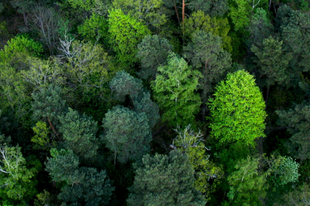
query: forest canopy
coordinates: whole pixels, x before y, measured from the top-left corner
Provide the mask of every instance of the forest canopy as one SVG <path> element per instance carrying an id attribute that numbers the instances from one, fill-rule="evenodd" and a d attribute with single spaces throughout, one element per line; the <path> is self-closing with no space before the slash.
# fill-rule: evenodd
<path id="1" fill-rule="evenodd" d="M 309 0 L 2 0 L 0 4 L 0 206 L 48 206 L 155 205 L 188 205 L 241 206 L 250 205 L 275 206 L 308 205 L 310 201 L 310 11 Z"/>

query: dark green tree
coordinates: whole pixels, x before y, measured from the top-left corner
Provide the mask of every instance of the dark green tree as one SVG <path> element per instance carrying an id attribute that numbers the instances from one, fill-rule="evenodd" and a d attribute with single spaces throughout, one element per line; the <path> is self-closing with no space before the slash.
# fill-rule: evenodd
<path id="1" fill-rule="evenodd" d="M 57 196 L 65 203 L 75 205 L 92 205 L 96 206 L 103 205 L 108 205 L 111 198 L 112 192 L 114 191 L 114 187 L 112 187 L 105 171 L 101 170 L 99 173 L 96 168 L 79 167 L 79 160 L 78 156 L 74 154 L 72 150 L 61 150 L 51 149 L 51 158 L 48 158 L 48 162 L 46 164 L 46 171 L 48 171 L 51 176 L 53 181 L 57 182 L 62 183 L 61 193 Z"/>
<path id="2" fill-rule="evenodd" d="M 258 76 L 264 78 L 268 87 L 277 83 L 284 86 L 290 86 L 290 83 L 295 77 L 291 72 L 289 63 L 292 58 L 292 53 L 286 51 L 283 47 L 283 42 L 270 36 L 269 38 L 265 38 L 262 42 L 257 44 L 257 46 L 253 45 L 250 50 L 256 55 L 253 57 L 253 61 L 257 64 L 259 73 Z"/>
<path id="3" fill-rule="evenodd" d="M 152 129 L 154 127 L 159 118 L 159 110 L 158 105 L 151 100 L 150 93 L 144 88 L 140 79 L 135 78 L 126 72 L 122 71 L 117 73 L 110 83 L 110 87 L 114 93 L 114 96 L 117 100 L 124 101 L 127 94 L 130 98 L 136 112 L 140 113 L 144 112 L 149 120 L 149 125 Z"/>
<path id="4" fill-rule="evenodd" d="M 46 121 L 49 125 L 53 132 L 53 135 L 55 135 L 59 137 L 58 130 L 57 132 L 56 127 L 60 126 L 59 117 L 65 113 L 66 113 L 67 109 L 65 100 L 63 100 L 61 96 L 63 90 L 59 87 L 51 84 L 47 88 L 43 87 L 39 89 L 39 90 L 32 93 L 32 97 L 34 101 L 32 102 L 33 120 L 37 121 L 42 120 Z"/>
<path id="5" fill-rule="evenodd" d="M 229 9 L 227 0 L 212 0 L 208 1 L 200 0 L 192 0 L 188 3 L 188 7 L 192 10 L 195 11 L 201 10 L 205 13 L 213 17 L 222 17 L 228 10 Z"/>
<path id="6" fill-rule="evenodd" d="M 114 166 L 116 163 L 116 159 L 122 163 L 126 163 L 130 159 L 137 161 L 141 160 L 143 155 L 149 152 L 150 148 L 150 143 L 152 139 L 150 125 L 149 127 L 148 119 L 145 113 L 138 113 L 127 108 L 120 106 L 116 106 L 107 112 L 104 119 L 102 125 L 105 130 L 104 136 L 102 134 L 102 139 L 106 144 L 106 145 L 114 154 Z"/>
<path id="7" fill-rule="evenodd" d="M 148 35 L 143 38 L 142 42 L 138 45 L 138 51 L 136 56 L 141 62 L 141 69 L 138 74 L 142 79 L 148 79 L 149 77 L 153 80 L 155 79 L 157 68 L 166 64 L 167 58 L 169 54 L 169 52 L 173 50 L 173 46 L 170 44 L 168 40 L 157 35 Z"/>
<path id="8" fill-rule="evenodd" d="M 59 116 L 59 120 L 61 124 L 58 130 L 62 133 L 64 141 L 63 143 L 65 148 L 72 151 L 82 159 L 90 159 L 94 157 L 97 153 L 98 145 L 97 147 L 96 134 L 98 129 L 97 126 L 97 122 L 91 117 L 85 115 L 85 114 L 81 115 L 76 111 L 70 108 L 67 114 L 63 116 Z"/>
<path id="9" fill-rule="evenodd" d="M 143 157 L 141 165 L 135 164 L 136 174 L 133 186 L 129 189 L 130 193 L 127 202 L 130 205 L 140 206 L 145 205 L 156 205 L 160 206 L 169 205 L 205 205 L 206 202 L 204 198 L 194 187 L 194 170 L 186 154 L 182 154 L 181 152 L 175 150 L 170 152 L 169 156 L 157 154 L 153 157 L 147 154 Z"/>
<path id="10" fill-rule="evenodd" d="M 202 76 L 200 72 L 196 70 L 192 70 L 184 59 L 179 57 L 175 54 L 171 53 L 168 58 L 168 64 L 164 66 L 160 66 L 155 81 L 152 82 L 152 88 L 154 92 L 154 97 L 157 102 L 163 111 L 164 109 L 163 120 L 168 122 L 168 124 L 176 126 L 176 125 L 185 126 L 194 121 L 195 115 L 199 110 L 199 107 L 201 103 L 200 100 L 199 95 L 194 92 L 198 90 L 199 80 Z"/>
<path id="11" fill-rule="evenodd" d="M 229 70 L 231 66 L 231 55 L 222 48 L 222 42 L 220 37 L 207 33 L 203 31 L 196 31 L 192 36 L 192 42 L 187 45 L 184 49 L 184 56 L 189 62 L 193 67 L 201 72 L 203 76 L 200 80 L 200 87 L 202 90 L 201 96 L 202 104 L 202 117 L 204 118 L 206 115 L 206 104 L 208 99 L 210 95 L 213 91 L 216 83 L 223 79 Z"/>
<path id="12" fill-rule="evenodd" d="M 292 135 L 287 146 L 288 150 L 293 157 L 298 159 L 303 160 L 310 158 L 310 149 L 309 145 L 310 137 L 309 131 L 310 123 L 310 107 L 308 103 L 305 102 L 301 104 L 294 105 L 293 108 L 286 111 L 284 110 L 277 110 L 276 112 L 279 116 L 278 124 L 286 127 L 288 132 Z"/>
<path id="13" fill-rule="evenodd" d="M 264 122 L 266 117 L 265 104 L 261 93 L 259 89 L 256 85 L 253 76 L 247 72 L 242 70 L 228 74 L 226 80 L 221 81 L 216 88 L 216 93 L 215 91 L 214 96 L 210 101 L 209 106 L 211 114 L 210 120 L 211 120 L 210 128 L 212 129 L 211 136 L 220 140 L 220 142 L 233 142 L 241 140 L 243 144 L 247 145 L 254 146 L 256 138 L 265 136 L 264 132 L 265 126 Z"/>

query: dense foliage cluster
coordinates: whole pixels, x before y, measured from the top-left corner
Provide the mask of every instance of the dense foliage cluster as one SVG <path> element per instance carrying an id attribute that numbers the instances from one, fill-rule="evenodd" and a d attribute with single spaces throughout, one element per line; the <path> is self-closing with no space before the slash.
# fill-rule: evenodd
<path id="1" fill-rule="evenodd" d="M 194 205 L 234 206 L 263 205 L 273 206 L 284 205 L 309 205 L 310 199 L 310 11 L 309 0 L 2 0 L 0 4 L 0 206 L 47 205 L 51 206 L 154 205 Z"/>

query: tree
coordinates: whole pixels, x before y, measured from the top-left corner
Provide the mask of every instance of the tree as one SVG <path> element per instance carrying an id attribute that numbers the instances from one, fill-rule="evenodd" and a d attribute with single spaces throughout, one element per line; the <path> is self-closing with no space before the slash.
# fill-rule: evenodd
<path id="1" fill-rule="evenodd" d="M 228 34 L 230 30 L 228 19 L 226 19 L 211 17 L 209 15 L 205 15 L 203 11 L 196 11 L 198 12 L 193 12 L 190 17 L 190 18 L 184 20 L 184 29 L 183 34 L 186 38 L 190 38 L 193 39 L 192 35 L 196 32 L 199 31 L 203 31 L 209 33 L 213 35 L 219 36 L 223 39 L 221 39 L 223 48 L 229 52 L 233 51 L 232 50 L 231 42 L 231 38 Z"/>
<path id="2" fill-rule="evenodd" d="M 159 118 L 159 110 L 158 105 L 151 100 L 150 93 L 144 88 L 140 79 L 135 78 L 126 72 L 122 71 L 117 73 L 110 83 L 110 89 L 114 92 L 114 96 L 117 100 L 124 101 L 126 96 L 129 95 L 133 105 L 134 109 L 137 113 L 145 113 L 148 119 L 149 125 L 152 129 L 154 127 Z"/>
<path id="3" fill-rule="evenodd" d="M 138 20 L 145 25 L 149 25 L 148 26 L 150 30 L 155 30 L 159 31 L 162 26 L 167 22 L 167 18 L 169 13 L 167 9 L 164 6 L 165 2 L 162 0 L 144 0 L 140 1 L 130 0 L 114 0 L 113 3 L 114 7 L 117 8 L 121 9 L 126 15 L 129 15 Z"/>
<path id="4" fill-rule="evenodd" d="M 117 54 L 118 61 L 126 65 L 130 65 L 137 61 L 135 57 L 137 53 L 137 46 L 147 34 L 151 33 L 146 26 L 139 22 L 134 18 L 129 15 L 125 15 L 122 10 L 118 9 L 114 9 L 109 12 L 109 24 L 110 42 L 114 50 Z"/>
<path id="5" fill-rule="evenodd" d="M 212 0 L 208 1 L 200 0 L 191 0 L 188 4 L 188 6 L 191 10 L 196 11 L 200 10 L 209 15 L 213 17 L 222 17 L 228 10 L 229 9 L 227 0 Z"/>
<path id="6" fill-rule="evenodd" d="M 279 116 L 278 125 L 285 126 L 288 132 L 292 135 L 287 145 L 289 153 L 295 158 L 297 158 L 303 161 L 304 160 L 310 158 L 309 138 L 310 116 L 309 117 L 310 112 L 310 108 L 307 102 L 303 102 L 302 104 L 297 104 L 291 109 L 287 111 L 283 110 L 277 110 L 276 112 Z"/>
<path id="7" fill-rule="evenodd" d="M 55 51 L 56 45 L 58 43 L 59 33 L 58 34 L 60 17 L 53 8 L 48 8 L 39 5 L 34 8 L 31 17 L 31 25 L 38 33 L 42 42 L 46 45 L 48 49 L 50 54 L 53 55 Z"/>
<path id="8" fill-rule="evenodd" d="M 201 96 L 202 104 L 202 117 L 204 118 L 206 115 L 206 104 L 211 92 L 213 92 L 216 83 L 217 83 L 221 80 L 231 67 L 231 58 L 229 53 L 225 51 L 222 47 L 222 42 L 220 37 L 207 33 L 203 31 L 196 31 L 192 36 L 192 42 L 187 45 L 183 50 L 184 54 L 183 55 L 189 62 L 195 68 L 201 72 L 203 76 L 200 81 L 200 85 L 202 90 Z"/>
<path id="9" fill-rule="evenodd" d="M 266 0 L 236 0 L 234 1 L 230 0 L 229 3 L 230 10 L 229 15 L 234 25 L 234 30 L 236 31 L 245 29 L 249 24 L 250 22 L 250 17 L 255 11 L 257 9 L 260 7 L 267 9 L 268 5 L 268 1 Z"/>
<path id="10" fill-rule="evenodd" d="M 17 12 L 22 14 L 25 24 L 26 28 L 28 28 L 28 23 L 29 13 L 33 12 L 32 11 L 32 9 L 35 4 L 36 3 L 32 0 L 22 0 L 24 1 L 16 0 L 10 0 L 10 2 L 13 8 L 17 8 Z"/>
<path id="11" fill-rule="evenodd" d="M 32 93 L 32 97 L 34 101 L 32 102 L 33 120 L 37 121 L 42 120 L 47 121 L 49 125 L 53 132 L 53 135 L 59 136 L 58 131 L 57 133 L 56 127 L 60 126 L 59 117 L 60 116 L 64 114 L 66 112 L 67 108 L 65 104 L 65 100 L 62 99 L 61 95 L 62 91 L 60 87 L 51 84 L 46 88 L 40 88 L 39 90 Z"/>
<path id="12" fill-rule="evenodd" d="M 51 158 L 48 158 L 48 162 L 46 164 L 46 171 L 48 171 L 52 177 L 52 180 L 56 182 L 62 183 L 61 193 L 57 196 L 65 203 L 69 203 L 77 205 L 83 203 L 86 205 L 92 205 L 96 206 L 101 205 L 108 205 L 111 198 L 112 192 L 114 191 L 114 187 L 111 186 L 110 181 L 107 176 L 106 171 L 102 170 L 99 173 L 96 168 L 79 167 L 79 160 L 78 156 L 74 154 L 72 150 L 61 150 L 51 149 Z"/>
<path id="13" fill-rule="evenodd" d="M 299 11 L 295 11 L 285 5 L 279 8 L 278 13 L 278 17 L 276 21 L 281 28 L 277 28 L 280 34 L 281 38 L 285 44 L 284 47 L 286 51 L 291 52 L 293 56 L 290 62 L 291 70 L 289 74 L 293 76 L 293 80 L 292 86 L 296 86 L 301 79 L 301 72 L 309 72 L 310 56 L 308 49 L 310 46 L 310 36 L 308 33 L 308 29 L 310 25 L 310 17 L 305 13 Z"/>
<path id="14" fill-rule="evenodd" d="M 141 69 L 138 74 L 142 79 L 148 79 L 149 77 L 153 80 L 155 79 L 157 68 L 166 64 L 167 58 L 167 57 L 172 50 L 173 50 L 173 46 L 170 44 L 168 40 L 157 35 L 148 35 L 143 38 L 142 42 L 138 45 L 138 51 L 136 56 L 141 62 Z"/>
<path id="15" fill-rule="evenodd" d="M 114 152 L 114 166 L 116 163 L 116 159 L 122 163 L 126 163 L 130 159 L 137 161 L 141 160 L 143 155 L 149 152 L 150 148 L 150 143 L 152 139 L 150 126 L 149 126 L 147 117 L 145 113 L 139 113 L 132 111 L 127 108 L 120 106 L 115 106 L 110 110 L 106 113 L 105 117 L 102 122 L 102 125 L 105 130 L 104 136 L 102 134 L 102 139 L 106 144 L 109 149 Z"/>
<path id="16" fill-rule="evenodd" d="M 261 204 L 260 197 L 264 198 L 267 194 L 266 190 L 268 189 L 267 179 L 268 171 L 263 173 L 259 172 L 259 158 L 248 157 L 247 159 L 243 159 L 238 162 L 235 166 L 236 170 L 229 175 L 227 179 L 230 186 L 230 190 L 227 195 L 231 202 L 235 205 L 257 205 Z"/>
<path id="17" fill-rule="evenodd" d="M 66 149 L 71 150 L 82 159 L 85 160 L 93 158 L 97 153 L 98 145 L 97 147 L 96 134 L 98 129 L 97 126 L 97 122 L 91 117 L 86 116 L 85 114 L 81 115 L 76 111 L 70 108 L 69 107 L 69 111 L 63 116 L 59 116 L 59 120 L 61 124 L 59 130 L 63 135 L 64 143 L 63 143 Z"/>
<path id="18" fill-rule="evenodd" d="M 209 159 L 210 155 L 206 154 L 206 150 L 207 151 L 211 150 L 207 148 L 203 142 L 202 134 L 200 132 L 196 133 L 190 128 L 190 124 L 183 130 L 176 130 L 178 133 L 177 137 L 173 140 L 172 147 L 187 155 L 192 166 L 195 171 L 195 181 L 194 185 L 196 189 L 206 196 L 209 200 L 209 194 L 215 191 L 216 184 L 223 176 L 223 172 L 221 168 L 215 164 Z"/>
<path id="19" fill-rule="evenodd" d="M 21 36 L 16 36 L 7 42 L 7 45 L 4 46 L 3 50 L 0 51 L 0 58 L 1 62 L 6 62 L 11 63 L 9 62 L 14 61 L 14 57 L 19 53 L 26 53 L 27 55 L 36 56 L 40 56 L 43 51 L 43 48 L 41 44 L 28 37 L 25 35 L 19 35 Z"/>
<path id="20" fill-rule="evenodd" d="M 210 120 L 211 120 L 210 128 L 212 129 L 211 136 L 220 140 L 221 143 L 226 142 L 232 142 L 241 140 L 246 145 L 254 146 L 256 138 L 265 136 L 264 132 L 265 126 L 264 122 L 266 117 L 265 104 L 261 93 L 259 89 L 256 85 L 253 76 L 247 72 L 242 70 L 228 74 L 226 80 L 221 81 L 216 88 L 216 92 L 214 94 L 214 98 L 210 99 L 209 107 L 211 114 Z"/>
<path id="21" fill-rule="evenodd" d="M 194 171 L 187 156 L 178 151 L 170 151 L 169 156 L 157 154 L 153 157 L 147 154 L 143 157 L 141 165 L 135 164 L 136 173 L 133 185 L 130 189 L 130 193 L 127 202 L 130 205 L 134 205 L 138 206 L 143 205 L 156 205 L 160 206 L 169 205 L 205 205 L 206 202 L 202 195 L 193 187 L 194 183 Z"/>
<path id="22" fill-rule="evenodd" d="M 253 44 L 255 46 L 257 46 L 259 44 L 261 44 L 264 39 L 268 37 L 273 33 L 274 29 L 273 25 L 272 25 L 270 20 L 268 19 L 266 10 L 262 9 L 263 8 L 259 8 L 254 12 L 256 13 L 251 16 L 249 27 L 248 25 L 247 29 L 249 32 L 249 37 L 247 41 L 248 47 L 251 48 Z"/>
<path id="23" fill-rule="evenodd" d="M 32 199 L 36 194 L 36 187 L 37 182 L 35 178 L 36 173 L 37 173 L 41 166 L 41 164 L 37 159 L 30 163 L 32 168 L 26 168 L 26 161 L 21 152 L 21 148 L 18 146 L 14 147 L 10 147 L 5 144 L 1 144 L 0 147 L 0 195 L 1 199 L 8 199 L 8 198 L 21 201 L 23 200 Z"/>
<path id="24" fill-rule="evenodd" d="M 286 51 L 283 47 L 283 42 L 270 36 L 269 38 L 265 38 L 262 43 L 258 43 L 258 46 L 253 45 L 250 50 L 255 54 L 254 61 L 258 65 L 259 69 L 259 76 L 261 77 L 266 76 L 266 83 L 268 87 L 277 83 L 280 85 L 289 86 L 292 79 L 296 78 L 289 69 L 290 65 L 289 64 L 292 57 L 292 53 Z"/>
<path id="25" fill-rule="evenodd" d="M 160 66 L 155 81 L 153 81 L 151 86 L 154 92 L 154 98 L 159 103 L 160 108 L 164 109 L 163 120 L 168 122 L 168 124 L 176 126 L 177 125 L 183 126 L 189 123 L 194 121 L 195 115 L 199 110 L 200 102 L 199 94 L 194 94 L 199 84 L 198 81 L 202 77 L 200 72 L 195 70 L 191 70 L 191 67 L 189 67 L 184 59 L 179 57 L 175 53 L 170 53 L 168 60 L 168 64 L 164 66 Z"/>

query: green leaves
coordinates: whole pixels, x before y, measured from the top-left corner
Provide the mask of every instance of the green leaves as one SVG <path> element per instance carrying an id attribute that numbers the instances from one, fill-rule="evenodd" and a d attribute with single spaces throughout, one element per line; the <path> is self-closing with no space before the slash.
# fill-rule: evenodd
<path id="1" fill-rule="evenodd" d="M 137 51 L 137 45 L 142 41 L 143 37 L 151 33 L 146 26 L 145 26 L 129 15 L 125 15 L 122 10 L 118 9 L 114 9 L 109 12 L 109 24 L 110 42 L 114 50 L 117 54 L 118 61 L 123 64 L 130 65 L 138 60 L 135 58 Z"/>
<path id="2" fill-rule="evenodd" d="M 206 202 L 202 195 L 193 187 L 194 181 L 194 171 L 186 154 L 183 154 L 178 151 L 171 151 L 169 155 L 170 156 L 157 154 L 153 158 L 149 155 L 145 155 L 142 160 L 142 165 L 136 164 L 136 174 L 134 183 L 130 189 L 130 194 L 127 200 L 127 204 L 136 206 L 149 205 L 156 205 L 160 206 L 169 205 L 205 205 Z"/>
<path id="3" fill-rule="evenodd" d="M 154 92 L 154 98 L 158 103 L 160 107 L 164 110 L 163 119 L 164 121 L 168 121 L 168 124 L 176 126 L 177 125 L 183 126 L 186 125 L 194 120 L 195 114 L 199 111 L 200 101 L 199 95 L 195 93 L 199 84 L 198 81 L 202 74 L 199 71 L 193 70 L 189 67 L 184 59 L 179 57 L 175 54 L 171 53 L 168 58 L 168 65 L 158 67 L 158 73 L 156 77 L 155 81 L 152 82 L 152 88 Z"/>
<path id="4" fill-rule="evenodd" d="M 210 127 L 212 130 L 211 135 L 221 141 L 219 142 L 232 142 L 241 140 L 246 145 L 254 146 L 254 140 L 259 137 L 265 136 L 264 131 L 265 126 L 264 122 L 266 117 L 265 106 L 262 95 L 259 89 L 256 85 L 253 76 L 246 72 L 241 70 L 237 71 L 237 72 L 228 74 L 226 80 L 219 83 L 214 94 L 214 98 L 210 99 L 209 107 L 211 114 L 211 122 Z"/>
<path id="5" fill-rule="evenodd" d="M 149 152 L 150 148 L 151 136 L 151 130 L 148 121 L 147 117 L 143 111 L 143 113 L 139 113 L 132 111 L 127 108 L 120 106 L 116 106 L 107 112 L 103 121 L 103 126 L 105 130 L 105 134 L 101 136 L 106 145 L 109 149 L 114 152 L 114 164 L 116 164 L 116 159 L 122 163 L 126 163 L 130 159 L 137 161 L 141 160 L 143 155 Z"/>

